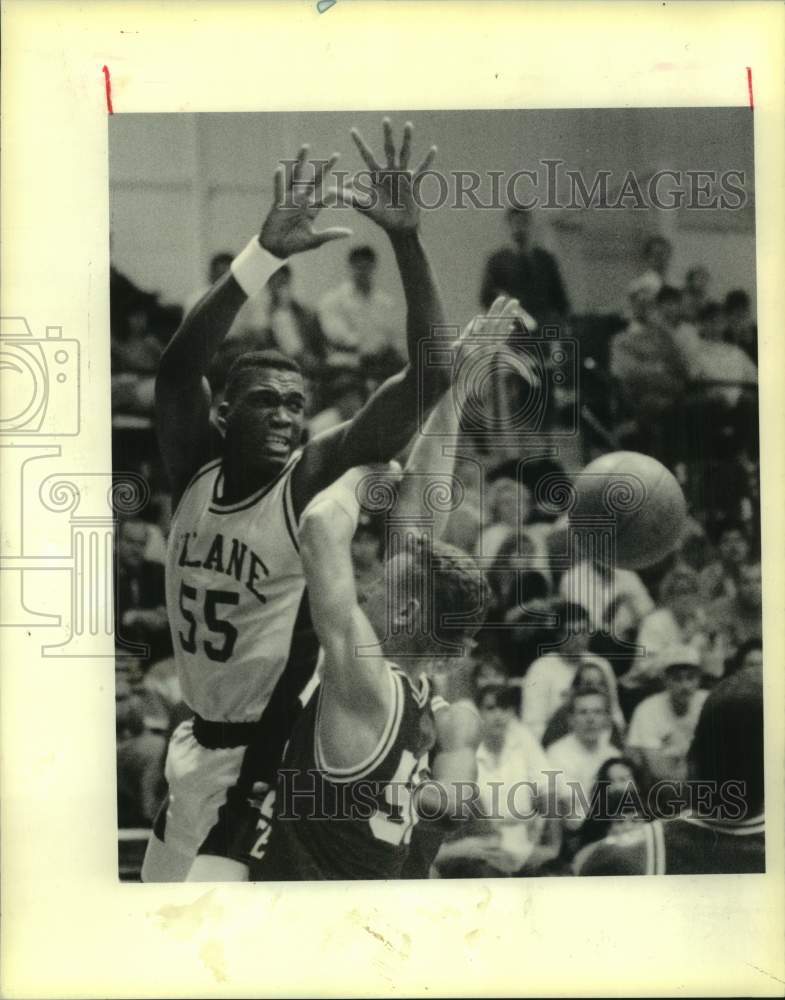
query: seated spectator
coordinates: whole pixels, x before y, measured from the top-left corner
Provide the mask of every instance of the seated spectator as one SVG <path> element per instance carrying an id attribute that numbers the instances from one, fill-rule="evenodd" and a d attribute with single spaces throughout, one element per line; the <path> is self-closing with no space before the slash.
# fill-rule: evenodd
<path id="1" fill-rule="evenodd" d="M 151 731 L 145 726 L 143 709 L 139 698 L 133 693 L 127 678 L 121 673 L 117 676 L 115 693 L 116 707 L 117 770 L 118 822 L 119 828 L 145 827 L 150 826 L 154 818 L 164 791 L 164 778 L 163 773 L 166 748 L 166 736 Z"/>
<path id="2" fill-rule="evenodd" d="M 699 592 L 703 601 L 708 602 L 721 597 L 733 597 L 736 593 L 740 567 L 748 560 L 750 553 L 750 544 L 743 524 L 737 520 L 726 519 L 712 530 L 717 550 L 717 558 L 710 562 L 702 571 L 699 578 Z"/>
<path id="3" fill-rule="evenodd" d="M 748 669 L 753 670 L 762 670 L 763 663 L 762 644 L 761 640 L 757 638 L 753 638 L 748 640 L 740 645 L 732 662 L 727 672 L 730 674 Z"/>
<path id="4" fill-rule="evenodd" d="M 736 289 L 727 293 L 724 303 L 724 310 L 726 326 L 726 340 L 742 349 L 757 367 L 758 362 L 757 339 L 757 327 L 752 317 L 750 297 L 744 290 Z"/>
<path id="5" fill-rule="evenodd" d="M 323 296 L 318 306 L 318 317 L 327 342 L 327 363 L 331 366 L 358 365 L 359 361 L 388 353 L 396 345 L 399 330 L 392 298 L 385 292 L 376 287 L 377 254 L 371 246 L 357 246 L 350 251 L 347 258 L 349 278 Z"/>
<path id="6" fill-rule="evenodd" d="M 491 560 L 496 555 L 503 542 L 516 533 L 528 520 L 531 509 L 531 495 L 527 487 L 506 476 L 494 481 L 489 487 L 487 497 L 488 519 L 481 531 L 475 554 Z"/>
<path id="7" fill-rule="evenodd" d="M 146 661 L 148 665 L 173 654 L 166 605 L 163 564 L 145 558 L 149 526 L 142 520 L 130 518 L 121 522 L 117 530 L 116 606 L 117 612 L 118 632 L 125 642 L 142 644 L 148 647 Z"/>
<path id="8" fill-rule="evenodd" d="M 534 871 L 558 853 L 558 843 L 552 837 L 559 832 L 543 818 L 548 785 L 548 762 L 537 742 L 515 719 L 509 691 L 504 687 L 486 686 L 479 692 L 478 703 L 482 724 L 482 740 L 477 751 L 479 803 L 479 817 L 462 824 L 456 835 L 443 843 L 435 860 L 436 871 L 443 877 L 489 877 Z"/>
<path id="9" fill-rule="evenodd" d="M 333 402 L 310 419 L 308 426 L 309 436 L 314 437 L 331 428 L 352 418 L 363 405 L 367 397 L 366 386 L 363 378 L 355 368 L 335 369 L 325 388 L 326 393 Z"/>
<path id="10" fill-rule="evenodd" d="M 503 658 L 512 678 L 518 679 L 523 677 L 541 650 L 553 644 L 556 631 L 549 620 L 553 602 L 553 594 L 545 577 L 539 570 L 522 570 L 488 573 L 491 588 L 500 581 L 506 584 L 504 596 L 497 606 L 490 609 L 480 636 L 493 635 L 499 655 Z"/>
<path id="11" fill-rule="evenodd" d="M 610 351 L 610 370 L 618 385 L 622 403 L 635 422 L 642 448 L 664 458 L 672 447 L 671 439 L 674 424 L 678 418 L 677 409 L 683 399 L 688 379 L 685 362 L 680 351 L 674 342 L 674 334 L 681 321 L 681 296 L 677 290 L 664 286 L 659 291 L 653 304 L 641 306 L 638 315 L 645 316 L 645 321 L 636 320 L 612 339 Z"/>
<path id="12" fill-rule="evenodd" d="M 284 354 L 297 360 L 304 372 L 311 376 L 319 377 L 326 358 L 327 348 L 316 314 L 297 301 L 292 295 L 292 273 L 289 265 L 283 265 L 268 281 L 267 289 L 269 294 L 269 314 L 268 325 L 272 334 L 273 345 Z"/>
<path id="13" fill-rule="evenodd" d="M 683 292 L 683 315 L 686 321 L 696 323 L 702 311 L 710 307 L 716 307 L 719 313 L 719 306 L 709 300 L 708 290 L 711 280 L 708 270 L 702 266 L 695 266 L 687 270 Z"/>
<path id="14" fill-rule="evenodd" d="M 557 261 L 550 253 L 535 244 L 533 237 L 534 214 L 530 210 L 518 207 L 509 207 L 506 214 L 512 245 L 496 251 L 487 262 L 480 295 L 481 305 L 487 310 L 498 295 L 504 294 L 516 298 L 522 307 L 535 321 L 535 325 L 564 324 L 570 313 L 568 298 Z"/>
<path id="15" fill-rule="evenodd" d="M 698 575 L 686 565 L 677 565 L 666 574 L 661 582 L 659 595 L 660 605 L 643 619 L 637 635 L 637 643 L 643 650 L 620 680 L 621 687 L 652 693 L 660 688 L 665 664 L 673 646 L 688 645 L 697 652 L 704 672 L 715 677 L 721 676 L 724 669 L 724 650 L 715 640 L 715 630 L 711 627 L 699 593 Z"/>
<path id="16" fill-rule="evenodd" d="M 587 690 L 604 692 L 608 697 L 611 717 L 611 741 L 617 746 L 622 746 L 626 729 L 626 721 L 622 712 L 618 697 L 616 677 L 609 663 L 598 657 L 586 657 L 579 665 L 573 677 L 570 689 L 562 705 L 551 715 L 541 741 L 545 749 L 569 733 L 569 701 L 574 693 Z"/>
<path id="17" fill-rule="evenodd" d="M 701 657 L 692 646 L 675 646 L 663 657 L 665 690 L 644 699 L 633 712 L 627 737 L 627 749 L 630 756 L 642 770 L 649 783 L 662 780 L 681 781 L 686 778 L 687 755 L 701 709 L 708 692 L 699 689 L 701 678 Z"/>
<path id="18" fill-rule="evenodd" d="M 629 289 L 630 293 L 645 290 L 654 298 L 664 288 L 674 287 L 668 284 L 667 277 L 673 252 L 671 242 L 662 236 L 654 235 L 647 238 L 643 244 L 642 255 L 644 268 L 642 273 L 632 282 Z"/>
<path id="19" fill-rule="evenodd" d="M 619 755 L 621 748 L 614 745 L 611 739 L 610 705 L 607 695 L 600 691 L 583 690 L 572 693 L 569 703 L 569 733 L 551 745 L 546 753 L 551 768 L 557 771 L 556 786 L 565 830 L 573 832 L 579 829 L 586 817 L 592 789 L 600 768 L 608 759 Z"/>
<path id="20" fill-rule="evenodd" d="M 684 324 L 677 328 L 674 336 L 685 363 L 689 380 L 698 387 L 705 386 L 704 396 L 706 400 L 732 411 L 739 405 L 745 387 L 757 386 L 757 366 L 738 344 L 722 340 L 722 329 L 717 319 L 721 309 L 715 304 L 709 304 L 699 314 L 698 325 Z M 734 383 L 724 385 L 714 383 Z"/>
<path id="21" fill-rule="evenodd" d="M 589 637 L 588 632 L 589 621 L 587 610 L 580 605 L 560 602 L 550 609 L 557 616 L 558 626 L 550 642 L 555 647 L 534 661 L 527 671 L 523 681 L 523 706 L 522 721 L 537 739 L 541 740 L 552 715 L 568 701 L 577 672 L 583 664 L 592 663 L 596 665 L 599 661 L 587 653 Z"/>
<path id="22" fill-rule="evenodd" d="M 575 858 L 574 865 L 576 869 L 580 867 L 587 847 L 610 836 L 622 835 L 629 829 L 631 824 L 643 822 L 650 818 L 644 804 L 642 794 L 643 789 L 638 769 L 628 757 L 612 757 L 601 766 L 591 796 L 591 810 L 579 831 L 579 841 L 581 849 Z"/>
<path id="23" fill-rule="evenodd" d="M 726 596 L 718 598 L 709 605 L 708 612 L 709 621 L 719 634 L 724 645 L 726 658 L 732 659 L 744 643 L 753 640 L 762 641 L 762 590 L 761 565 L 759 561 L 745 563 L 740 568 L 735 596 L 731 597 Z"/>
<path id="24" fill-rule="evenodd" d="M 162 346 L 150 327 L 149 303 L 150 295 L 140 292 L 137 298 L 126 303 L 127 312 L 111 330 L 111 375 L 112 407 L 113 413 L 147 415 L 152 412 L 154 401 L 154 378 L 162 352 Z"/>
<path id="25" fill-rule="evenodd" d="M 639 576 L 633 571 L 608 566 L 596 560 L 581 559 L 563 574 L 559 588 L 560 596 L 566 601 L 580 605 L 588 611 L 590 631 L 620 636 L 634 634 L 643 618 L 654 608 L 654 603 Z"/>
<path id="26" fill-rule="evenodd" d="M 723 680 L 708 697 L 701 712 L 689 752 L 688 773 L 692 785 L 715 791 L 675 817 L 642 824 L 622 837 L 612 835 L 587 849 L 576 868 L 578 875 L 605 875 L 761 873 L 765 871 L 763 700 L 761 671 L 753 668 Z M 733 783 L 742 798 L 729 814 L 726 790 Z"/>
<path id="27" fill-rule="evenodd" d="M 472 685 L 475 697 L 479 697 L 479 692 L 486 687 L 506 687 L 508 683 L 508 673 L 502 660 L 496 655 L 478 648 L 473 652 Z"/>

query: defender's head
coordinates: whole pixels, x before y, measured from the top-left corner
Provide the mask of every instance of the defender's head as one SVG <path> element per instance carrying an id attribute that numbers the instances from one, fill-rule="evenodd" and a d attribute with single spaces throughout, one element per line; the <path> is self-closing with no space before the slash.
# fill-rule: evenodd
<path id="1" fill-rule="evenodd" d="M 763 685 L 762 672 L 759 668 L 751 667 L 742 670 L 721 682 L 711 691 L 702 708 L 689 753 L 689 772 L 691 780 L 717 783 L 717 804 L 721 806 L 726 783 L 737 782 L 750 817 L 762 811 L 764 800 Z"/>
<path id="2" fill-rule="evenodd" d="M 233 452 L 247 455 L 249 461 L 254 461 L 273 466 L 283 466 L 300 443 L 304 424 L 305 394 L 303 377 L 299 366 L 295 361 L 276 351 L 247 352 L 236 359 L 227 373 L 225 397 L 218 410 L 218 423 L 224 433 L 227 445 Z"/>
<path id="3" fill-rule="evenodd" d="M 483 606 L 485 584 L 481 571 L 474 561 L 462 551 L 446 543 L 418 540 L 387 559 L 378 576 L 360 597 L 360 602 L 386 653 L 393 657 L 397 654 L 437 657 L 449 654 L 451 646 L 464 644 L 478 629 L 480 621 L 464 622 L 460 620 L 476 614 Z"/>

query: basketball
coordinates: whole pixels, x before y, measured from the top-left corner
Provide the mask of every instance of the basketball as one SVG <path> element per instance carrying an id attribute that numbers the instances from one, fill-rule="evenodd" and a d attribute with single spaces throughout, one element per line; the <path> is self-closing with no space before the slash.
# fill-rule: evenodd
<path id="1" fill-rule="evenodd" d="M 613 519 L 615 542 L 614 564 L 619 568 L 639 569 L 658 563 L 676 546 L 684 529 L 687 515 L 686 503 L 681 487 L 671 472 L 656 459 L 640 453 L 621 451 L 605 455 L 589 463 L 574 479 L 576 498 L 570 517 L 574 527 L 597 540 L 594 554 L 601 558 L 600 540 L 603 535 L 601 526 L 609 518 Z"/>

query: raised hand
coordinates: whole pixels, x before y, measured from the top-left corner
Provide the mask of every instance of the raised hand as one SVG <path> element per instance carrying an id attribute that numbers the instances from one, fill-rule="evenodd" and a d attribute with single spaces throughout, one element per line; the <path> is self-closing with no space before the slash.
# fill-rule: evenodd
<path id="1" fill-rule="evenodd" d="M 396 152 L 390 118 L 384 118 L 382 123 L 386 166 L 380 165 L 372 151 L 356 128 L 350 131 L 356 146 L 368 169 L 355 175 L 343 193 L 355 208 L 390 233 L 416 230 L 419 224 L 420 210 L 414 196 L 418 179 L 431 165 L 438 150 L 433 145 L 415 170 L 409 168 L 413 127 L 410 122 L 405 123 L 400 150 Z"/>
<path id="2" fill-rule="evenodd" d="M 313 226 L 321 208 L 335 203 L 335 191 L 324 189 L 325 178 L 339 158 L 337 153 L 333 154 L 328 161 L 313 161 L 313 179 L 306 177 L 309 147 L 305 145 L 300 150 L 287 181 L 284 165 L 279 166 L 274 176 L 274 202 L 263 224 L 259 239 L 263 248 L 278 257 L 283 258 L 318 247 L 327 242 L 352 235 L 352 230 L 344 227 L 333 227 L 318 231 Z"/>

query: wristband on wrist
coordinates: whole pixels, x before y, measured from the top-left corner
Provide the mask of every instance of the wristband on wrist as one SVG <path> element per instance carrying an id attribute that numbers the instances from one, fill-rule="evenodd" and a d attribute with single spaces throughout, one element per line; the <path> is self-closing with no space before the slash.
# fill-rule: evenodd
<path id="1" fill-rule="evenodd" d="M 264 249 L 255 236 L 232 262 L 230 268 L 235 279 L 248 297 L 252 297 L 264 287 L 272 275 L 288 261 L 279 258 Z"/>

